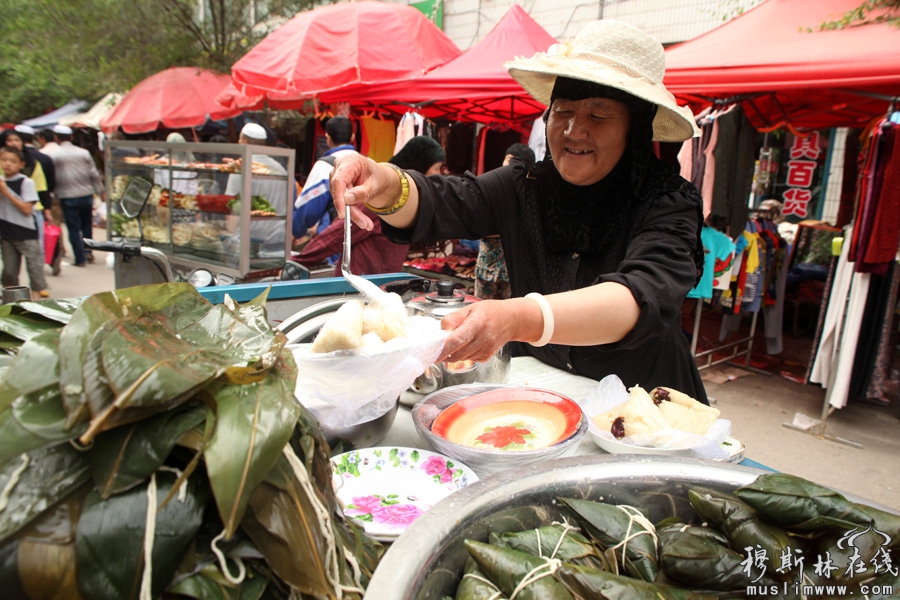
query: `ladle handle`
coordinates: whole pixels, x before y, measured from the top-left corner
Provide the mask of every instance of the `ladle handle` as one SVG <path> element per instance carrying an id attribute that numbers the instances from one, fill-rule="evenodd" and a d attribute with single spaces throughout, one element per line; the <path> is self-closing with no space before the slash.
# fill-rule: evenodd
<path id="1" fill-rule="evenodd" d="M 343 249 L 341 265 L 343 270 L 350 271 L 351 239 L 351 231 L 350 206 L 346 205 L 344 213 L 344 234 Z"/>

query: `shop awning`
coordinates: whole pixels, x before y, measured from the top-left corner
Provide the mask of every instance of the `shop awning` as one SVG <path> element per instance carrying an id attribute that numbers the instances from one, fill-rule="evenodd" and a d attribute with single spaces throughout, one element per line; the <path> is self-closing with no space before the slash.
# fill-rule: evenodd
<path id="1" fill-rule="evenodd" d="M 374 106 L 390 107 L 397 113 L 412 108 L 431 118 L 447 117 L 453 119 L 486 122 L 502 122 L 532 120 L 542 113 L 545 106 L 531 98 L 503 67 L 503 63 L 518 56 L 530 56 L 539 51 L 544 51 L 558 41 L 527 14 L 521 6 L 513 5 L 483 39 L 459 56 L 428 74 L 405 83 L 376 85 L 358 90 L 355 94 L 335 93 L 322 94 L 319 99 L 324 102 L 349 101 L 353 104 L 367 103 Z"/>
<path id="2" fill-rule="evenodd" d="M 72 114 L 59 119 L 59 124 L 74 127 L 87 127 L 95 129 L 100 129 L 100 121 L 122 98 L 124 94 L 118 93 L 108 93 L 85 112 Z"/>
<path id="3" fill-rule="evenodd" d="M 706 34 L 666 50 L 665 84 L 672 93 L 695 106 L 706 104 L 712 99 L 719 101 L 741 100 L 749 119 L 760 129 L 774 129 L 784 125 L 804 130 L 840 126 L 863 126 L 873 118 L 886 113 L 890 98 L 900 95 L 900 29 L 881 23 L 871 23 L 824 31 L 816 29 L 823 21 L 837 19 L 860 4 L 859 0 L 768 0 Z"/>
<path id="4" fill-rule="evenodd" d="M 82 100 L 73 100 L 59 108 L 40 116 L 23 121 L 22 124 L 28 125 L 34 128 L 38 128 L 51 127 L 59 123 L 61 118 L 73 114 L 78 113 L 86 107 L 88 103 Z"/>

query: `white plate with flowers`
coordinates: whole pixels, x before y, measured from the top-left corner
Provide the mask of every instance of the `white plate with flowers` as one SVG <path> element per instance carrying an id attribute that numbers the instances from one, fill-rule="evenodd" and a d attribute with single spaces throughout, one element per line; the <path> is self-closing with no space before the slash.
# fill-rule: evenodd
<path id="1" fill-rule="evenodd" d="M 417 518 L 435 504 L 455 491 L 478 480 L 478 476 L 468 467 L 456 460 L 435 452 L 404 447 L 374 447 L 347 452 L 332 458 L 334 490 L 345 515 L 358 521 L 373 539 L 388 542 L 393 541 Z"/>

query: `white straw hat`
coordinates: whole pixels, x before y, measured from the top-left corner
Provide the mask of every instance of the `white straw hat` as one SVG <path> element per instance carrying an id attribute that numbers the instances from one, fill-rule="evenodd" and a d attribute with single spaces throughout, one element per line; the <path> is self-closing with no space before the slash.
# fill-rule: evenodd
<path id="1" fill-rule="evenodd" d="M 517 58 L 504 64 L 513 78 L 536 100 L 549 106 L 552 91 L 558 76 L 592 82 L 618 89 L 659 106 L 653 122 L 653 139 L 657 141 L 683 141 L 700 134 L 689 107 L 679 107 L 675 98 L 664 86 L 665 58 L 663 46 L 656 39 L 630 24 L 612 20 L 600 20 L 591 23 L 579 32 L 573 40 L 551 46 L 546 53 L 539 52 L 530 58 Z"/>

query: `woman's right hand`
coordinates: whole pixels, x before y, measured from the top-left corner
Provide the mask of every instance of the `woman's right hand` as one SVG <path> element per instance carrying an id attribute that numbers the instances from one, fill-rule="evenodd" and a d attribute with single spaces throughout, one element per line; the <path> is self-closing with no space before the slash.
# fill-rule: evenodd
<path id="1" fill-rule="evenodd" d="M 351 221 L 364 229 L 371 230 L 374 225 L 370 217 L 361 210 L 360 205 L 372 201 L 385 193 L 389 181 L 385 175 L 396 177 L 393 173 L 380 173 L 386 167 L 381 167 L 373 160 L 356 153 L 348 153 L 336 159 L 334 168 L 330 178 L 330 186 L 335 208 L 340 218 L 345 214 L 345 206 L 350 206 Z M 372 205 L 378 205 L 376 200 Z"/>

